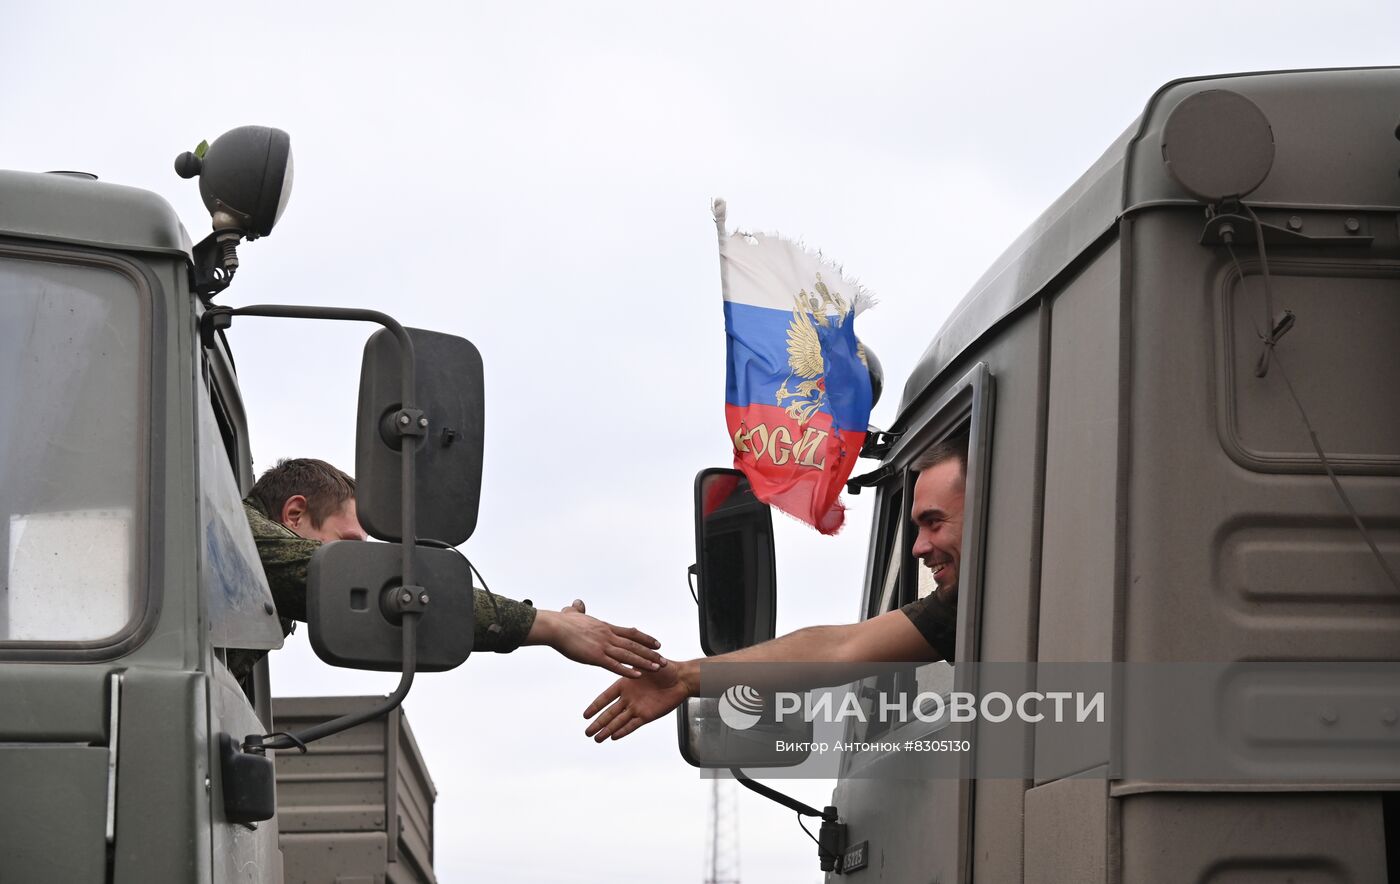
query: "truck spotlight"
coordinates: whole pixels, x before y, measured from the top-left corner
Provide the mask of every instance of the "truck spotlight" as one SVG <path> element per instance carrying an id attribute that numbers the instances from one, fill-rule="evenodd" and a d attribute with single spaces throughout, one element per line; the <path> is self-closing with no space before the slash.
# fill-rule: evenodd
<path id="1" fill-rule="evenodd" d="M 222 269 L 230 278 L 238 265 L 236 247 L 241 239 L 252 240 L 269 234 L 283 213 L 292 188 L 293 166 L 289 135 L 280 129 L 258 126 L 243 126 L 231 130 L 200 150 L 180 154 L 175 160 L 175 171 L 183 178 L 199 177 L 201 197 L 212 218 L 214 234 L 221 252 Z"/>

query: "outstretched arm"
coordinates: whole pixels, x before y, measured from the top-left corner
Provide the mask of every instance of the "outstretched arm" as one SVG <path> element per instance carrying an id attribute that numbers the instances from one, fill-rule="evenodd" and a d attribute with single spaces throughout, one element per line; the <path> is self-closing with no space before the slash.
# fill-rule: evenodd
<path id="1" fill-rule="evenodd" d="M 700 693 L 700 666 L 708 662 L 723 663 L 763 662 L 848 664 L 929 661 L 937 654 L 903 611 L 892 611 L 872 619 L 848 625 L 810 627 L 728 654 L 671 664 L 657 672 L 645 674 L 639 679 L 621 679 L 597 697 L 584 712 L 584 718 L 594 718 L 584 733 L 598 741 L 620 739 L 645 724 L 669 713 L 687 698 Z M 842 683 L 852 678 L 849 668 L 839 677 Z M 814 682 L 801 687 L 825 686 Z"/>
<path id="2" fill-rule="evenodd" d="M 661 646 L 656 639 L 634 628 L 616 626 L 588 615 L 582 600 L 576 600 L 558 612 L 547 610 L 538 611 L 523 642 L 527 645 L 548 645 L 570 660 L 608 669 L 630 680 L 662 668 L 668 662 L 656 651 Z"/>

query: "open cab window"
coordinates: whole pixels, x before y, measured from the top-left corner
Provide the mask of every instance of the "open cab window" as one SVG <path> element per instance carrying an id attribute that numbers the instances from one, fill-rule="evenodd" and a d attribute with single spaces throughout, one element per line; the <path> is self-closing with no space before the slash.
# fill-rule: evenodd
<path id="1" fill-rule="evenodd" d="M 958 663 L 977 662 L 987 495 L 990 479 L 991 423 L 993 383 L 986 365 L 978 363 L 912 422 L 899 446 L 891 453 L 890 464 L 895 469 L 889 483 L 900 486 L 900 494 L 883 493 L 882 502 L 898 500 L 899 510 L 886 518 L 883 513 L 877 528 L 897 519 L 898 534 L 887 528 L 883 529 L 898 542 L 883 546 L 892 570 L 898 568 L 897 593 L 890 593 L 891 610 L 931 595 L 937 588 L 933 573 L 912 555 L 917 529 L 911 517 L 918 474 L 914 467 L 936 445 L 959 440 L 966 449 L 955 602 L 956 620 L 954 660 L 919 667 L 919 680 L 935 685 Z"/>
<path id="2" fill-rule="evenodd" d="M 981 590 L 981 563 L 990 442 L 991 377 L 980 363 L 906 431 L 904 443 L 893 451 L 887 465 L 893 469 L 879 488 L 863 614 L 868 619 L 895 611 L 933 594 L 938 589 L 933 573 L 912 554 L 918 530 L 911 518 L 918 472 L 913 467 L 935 445 L 961 438 L 966 440 L 967 452 L 956 601 L 956 652 L 953 660 L 934 660 L 865 681 L 857 688 L 868 713 L 881 698 L 900 697 L 907 705 L 934 694 L 946 699 L 954 687 L 959 663 L 977 660 L 977 613 Z M 847 739 L 865 743 L 903 725 L 931 732 L 947 726 L 946 719 L 929 722 L 909 708 L 903 718 L 867 714 L 864 721 L 852 721 Z M 931 646 L 930 657 L 941 654 Z"/>
<path id="3" fill-rule="evenodd" d="M 281 647 L 283 636 L 270 591 L 243 508 L 237 482 L 232 467 L 225 421 L 219 421 L 208 389 L 198 384 L 201 545 L 200 584 L 207 603 L 211 640 L 217 649 L 267 650 Z"/>

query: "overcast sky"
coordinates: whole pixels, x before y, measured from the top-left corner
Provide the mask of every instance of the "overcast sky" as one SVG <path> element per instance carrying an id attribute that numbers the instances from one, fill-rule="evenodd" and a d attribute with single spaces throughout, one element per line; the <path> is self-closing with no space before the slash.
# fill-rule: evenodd
<path id="1" fill-rule="evenodd" d="M 295 192 L 275 234 L 241 249 L 242 267 L 223 304 L 278 302 L 383 308 L 405 323 L 468 336 L 484 355 L 487 383 L 486 471 L 478 530 L 465 548 L 498 593 L 557 608 L 580 596 L 596 615 L 651 631 L 675 659 L 700 653 L 684 569 L 694 560 L 691 500 L 695 472 L 731 461 L 723 414 L 724 338 L 710 197 L 727 197 L 731 226 L 788 233 L 838 259 L 880 299 L 856 327 L 888 372 L 873 424 L 889 426 L 907 374 L 950 310 L 991 261 L 1133 121 L 1157 86 L 1177 77 L 1244 70 L 1393 64 L 1400 41 L 1400 9 L 1393 2 L 955 3 L 46 3 L 0 0 L 0 168 L 83 170 L 160 193 L 175 206 L 196 241 L 209 230 L 194 184 L 173 175 L 173 156 L 238 124 L 261 123 L 289 131 L 296 160 Z M 532 647 L 508 656 L 477 654 L 455 672 L 420 677 L 405 707 L 437 786 L 437 868 L 440 881 L 698 882 L 702 879 L 709 785 L 679 759 L 670 719 L 600 748 L 583 737 L 582 709 L 612 678 Z M 258 469 L 284 456 L 317 455 L 351 468 L 359 353 L 368 328 L 244 318 L 228 334 L 239 364 Z M 851 498 L 847 529 L 834 540 L 778 517 L 779 631 L 855 617 L 869 533 L 869 496 Z M 818 882 L 814 848 L 787 811 L 749 794 L 738 795 L 744 882 Z M 386 693 L 395 677 L 331 669 L 313 656 L 301 634 L 273 659 L 278 694 Z M 832 782 L 792 782 L 796 796 L 822 806 Z"/>

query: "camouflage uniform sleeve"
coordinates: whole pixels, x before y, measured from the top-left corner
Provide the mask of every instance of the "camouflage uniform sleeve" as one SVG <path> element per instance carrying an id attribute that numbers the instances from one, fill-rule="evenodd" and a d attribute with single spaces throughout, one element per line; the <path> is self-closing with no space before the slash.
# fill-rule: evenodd
<path id="1" fill-rule="evenodd" d="M 939 654 L 941 659 L 951 662 L 955 660 L 956 642 L 956 604 L 949 604 L 940 600 L 934 592 L 905 606 L 900 609 L 911 621 L 931 647 Z"/>
<path id="2" fill-rule="evenodd" d="M 245 501 L 244 508 L 279 616 L 305 622 L 307 617 L 306 608 L 307 565 L 320 543 L 300 537 L 282 525 L 272 520 L 256 506 Z"/>
<path id="3" fill-rule="evenodd" d="M 307 565 L 320 543 L 302 538 L 267 516 L 255 505 L 245 501 L 244 508 L 271 591 L 280 617 L 306 621 L 306 595 Z M 474 590 L 475 629 L 473 646 L 476 651 L 506 653 L 514 650 L 524 642 L 534 622 L 536 611 L 532 605 L 497 596 L 494 606 L 485 591 Z"/>
<path id="4" fill-rule="evenodd" d="M 475 624 L 473 650 L 478 651 L 507 653 L 519 647 L 524 641 L 534 622 L 537 610 L 528 602 L 520 602 L 496 595 L 494 605 L 486 592 L 477 588 L 474 592 L 474 604 Z"/>

